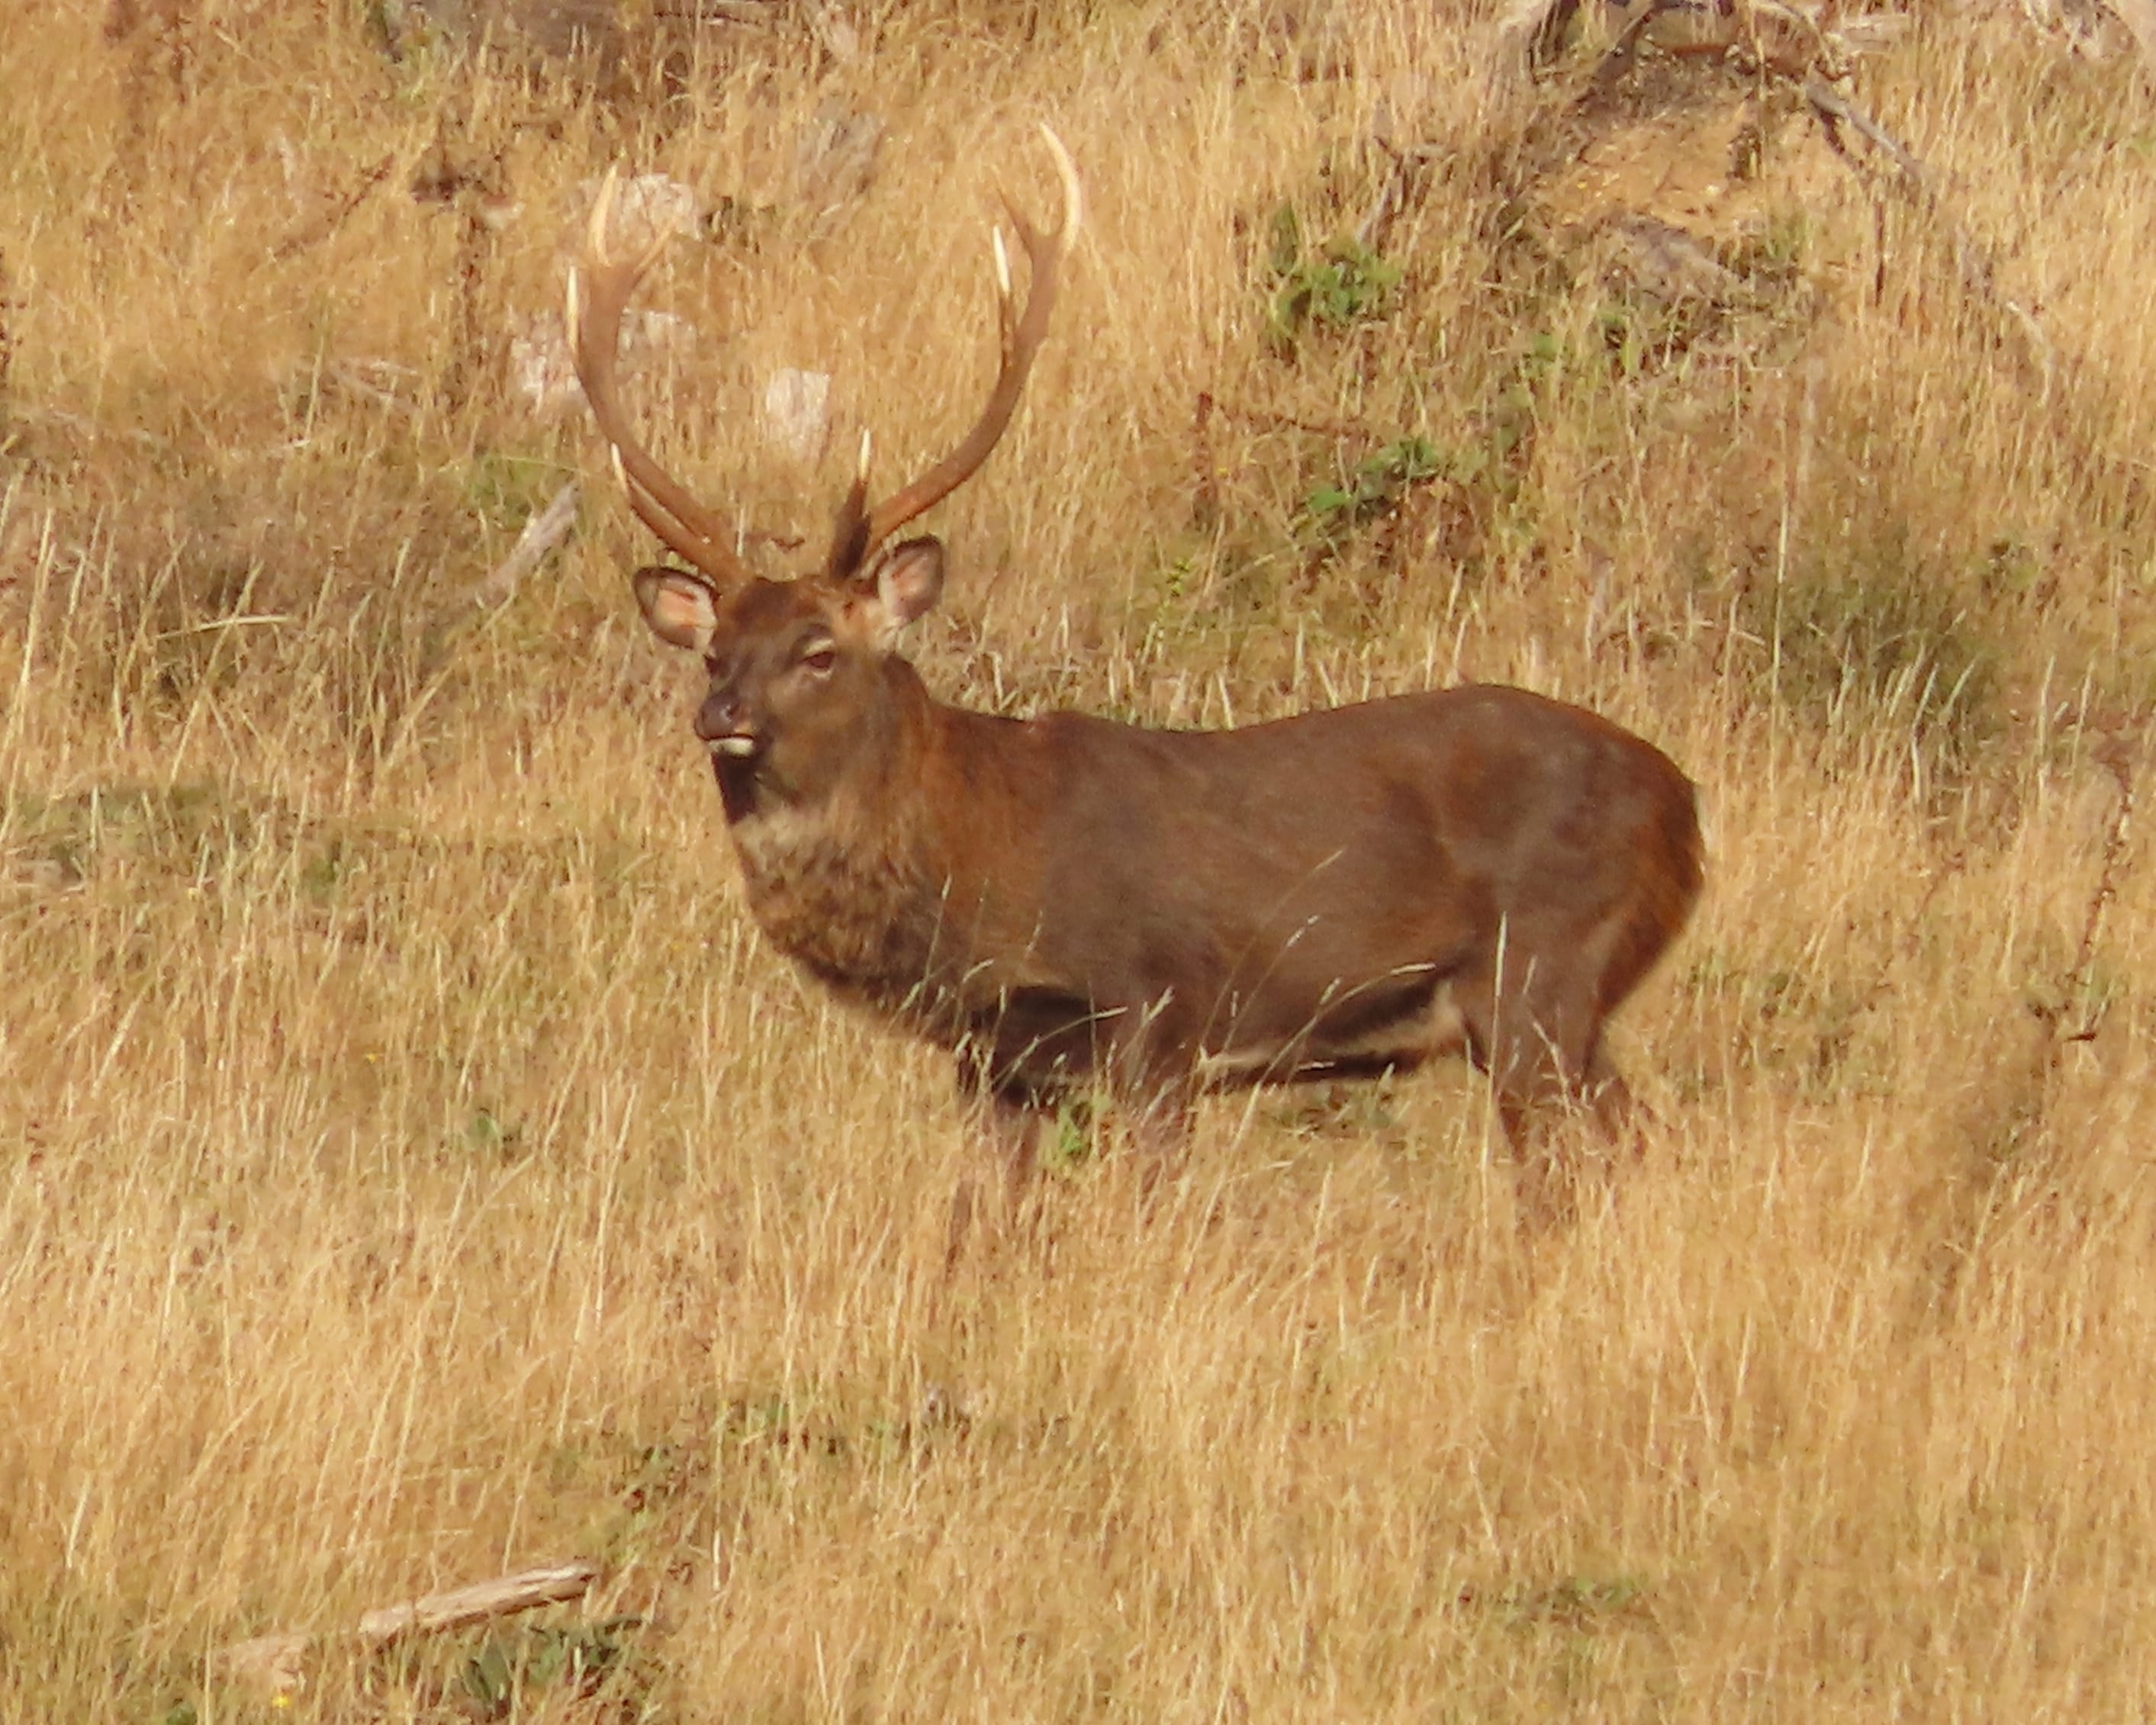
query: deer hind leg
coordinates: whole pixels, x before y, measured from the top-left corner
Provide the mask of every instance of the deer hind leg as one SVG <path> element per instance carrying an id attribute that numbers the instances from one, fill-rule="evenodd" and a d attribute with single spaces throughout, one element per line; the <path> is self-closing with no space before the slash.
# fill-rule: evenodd
<path id="1" fill-rule="evenodd" d="M 1629 1123 L 1634 1109 L 1630 1092 L 1601 1049 L 1602 1011 L 1595 973 L 1530 962 L 1502 982 L 1491 973 L 1462 980 L 1460 996 L 1472 1059 L 1487 1073 L 1517 1172 L 1521 1209 L 1531 1225 L 1543 1229 L 1573 1219 L 1588 1183 L 1604 1181 L 1622 1159 L 1617 1147 L 1638 1141 Z M 1576 1123 L 1583 1115 L 1594 1122 L 1593 1143 L 1584 1142 Z"/>

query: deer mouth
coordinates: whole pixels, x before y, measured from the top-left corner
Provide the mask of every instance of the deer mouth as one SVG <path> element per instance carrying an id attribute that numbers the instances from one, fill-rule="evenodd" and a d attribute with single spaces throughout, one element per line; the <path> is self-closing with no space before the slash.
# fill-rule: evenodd
<path id="1" fill-rule="evenodd" d="M 745 758 L 757 753 L 762 746 L 761 739 L 752 732 L 736 732 L 710 739 L 707 746 L 713 755 L 739 758 Z"/>

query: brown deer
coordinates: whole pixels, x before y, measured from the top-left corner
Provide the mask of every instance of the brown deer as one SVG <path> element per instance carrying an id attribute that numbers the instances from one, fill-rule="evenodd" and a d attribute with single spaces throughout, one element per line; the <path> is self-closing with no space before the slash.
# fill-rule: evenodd
<path id="1" fill-rule="evenodd" d="M 737 557 L 726 525 L 667 475 L 639 440 L 618 396 L 615 355 L 622 310 L 665 242 L 627 262 L 609 257 L 603 193 L 567 302 L 578 373 L 635 513 L 694 571 L 645 567 L 633 579 L 644 617 L 663 641 L 700 655 L 711 680 L 693 728 L 709 750 L 753 916 L 775 946 L 836 993 L 957 1052 L 962 1086 L 983 1099 L 1015 1193 L 1030 1172 L 1037 1124 L 1075 1088 L 1099 1083 L 1120 1102 L 1141 1142 L 1178 1145 L 1201 1088 L 1404 1068 L 1461 1047 L 1487 1073 L 1534 1207 L 1558 1192 L 1552 1156 L 1530 1137 L 1530 1115 L 1584 1106 L 1615 1137 L 1630 1097 L 1601 1050 L 1602 1026 L 1678 932 L 1701 890 L 1702 864 L 1693 786 L 1656 747 L 1593 713 L 1509 686 L 1466 686 L 1383 699 L 1223 732 L 1156 731 L 1067 711 L 1011 719 L 937 701 L 896 645 L 942 590 L 946 552 L 932 536 L 886 542 L 979 470 L 1009 425 L 1042 339 L 1082 207 L 1078 177 L 1061 144 L 1043 127 L 1065 193 L 1060 223 L 1043 233 L 1009 210 L 1030 265 L 1021 312 L 997 230 L 1002 363 L 980 419 L 944 459 L 884 502 L 869 506 L 866 442 L 821 572 L 787 582 L 757 578 Z"/>

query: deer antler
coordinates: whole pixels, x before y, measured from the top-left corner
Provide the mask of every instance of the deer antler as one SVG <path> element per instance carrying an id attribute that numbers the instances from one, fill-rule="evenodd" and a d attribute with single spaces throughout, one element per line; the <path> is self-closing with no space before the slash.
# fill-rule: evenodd
<path id="1" fill-rule="evenodd" d="M 619 401 L 616 372 L 620 321 L 628 301 L 672 237 L 662 230 L 634 260 L 614 259 L 608 253 L 607 233 L 616 184 L 616 172 L 610 168 L 593 206 L 583 255 L 567 277 L 565 315 L 577 374 L 599 429 L 610 445 L 616 473 L 636 514 L 670 548 L 723 588 L 746 583 L 751 573 L 728 547 L 726 526 L 716 513 L 696 502 L 654 459 L 638 438 Z"/>
<path id="2" fill-rule="evenodd" d="M 888 536 L 947 497 L 978 470 L 1009 427 L 1035 356 L 1046 334 L 1062 265 L 1083 222 L 1082 192 L 1075 165 L 1058 136 L 1044 123 L 1039 130 L 1054 159 L 1065 194 L 1061 219 L 1047 233 L 1035 228 L 1006 198 L 1005 208 L 1029 259 L 1029 284 L 1024 312 L 1016 311 L 1008 257 L 1000 228 L 993 231 L 1001 345 L 1000 368 L 980 418 L 952 452 L 919 478 L 872 509 L 866 507 L 868 443 L 865 438 L 860 471 L 839 512 L 829 571 L 834 578 L 851 574 Z"/>

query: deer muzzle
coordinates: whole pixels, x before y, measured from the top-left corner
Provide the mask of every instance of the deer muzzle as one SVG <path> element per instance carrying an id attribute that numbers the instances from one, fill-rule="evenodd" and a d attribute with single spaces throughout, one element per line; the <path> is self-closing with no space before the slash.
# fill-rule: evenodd
<path id="1" fill-rule="evenodd" d="M 715 756 L 744 757 L 754 755 L 762 747 L 763 737 L 747 714 L 741 701 L 732 695 L 715 691 L 700 706 L 694 724 L 695 732 Z"/>

